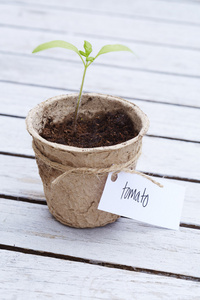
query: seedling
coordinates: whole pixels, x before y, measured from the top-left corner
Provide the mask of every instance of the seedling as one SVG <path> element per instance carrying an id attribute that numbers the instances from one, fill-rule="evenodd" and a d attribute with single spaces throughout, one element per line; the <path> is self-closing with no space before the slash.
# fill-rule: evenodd
<path id="1" fill-rule="evenodd" d="M 84 48 L 85 52 L 80 50 L 72 44 L 64 41 L 59 40 L 55 40 L 55 41 L 48 42 L 40 45 L 34 49 L 32 53 L 34 53 L 48 49 L 52 48 L 57 47 L 68 49 L 73 51 L 77 53 L 82 61 L 84 66 L 84 70 L 80 89 L 76 105 L 74 119 L 74 131 L 76 130 L 76 126 L 79 108 L 80 106 L 84 82 L 87 69 L 94 61 L 98 56 L 111 52 L 120 51 L 128 51 L 134 53 L 131 49 L 126 46 L 118 44 L 110 45 L 106 45 L 102 47 L 95 57 L 89 56 L 92 52 L 92 46 L 88 41 L 84 41 Z"/>

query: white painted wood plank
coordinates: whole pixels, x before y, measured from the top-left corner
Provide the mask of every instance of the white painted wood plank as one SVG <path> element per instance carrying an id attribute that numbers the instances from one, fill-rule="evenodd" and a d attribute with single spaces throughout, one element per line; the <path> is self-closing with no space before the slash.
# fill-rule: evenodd
<path id="1" fill-rule="evenodd" d="M 137 166 L 138 169 L 143 171 L 169 175 L 174 176 L 183 177 L 193 179 L 200 179 L 200 160 L 198 159 L 200 156 L 200 144 L 189 143 L 172 140 L 164 139 L 152 138 L 145 136 L 143 143 L 143 151 L 140 159 Z"/>
<path id="2" fill-rule="evenodd" d="M 190 77 L 183 77 L 172 75 L 160 74 L 114 68 L 103 65 L 94 64 L 88 70 L 85 83 L 85 91 L 92 91 L 134 98 L 150 100 L 195 106 L 200 106 L 199 99 L 200 90 L 199 79 Z M 64 64 L 63 61 L 56 61 L 41 57 L 40 55 L 27 57 L 0 54 L 0 61 L 1 65 L 0 80 L 16 81 L 20 83 L 44 85 L 62 89 L 63 88 L 73 90 L 79 89 L 82 75 L 82 68 L 81 64 L 75 64 L 67 60 Z"/>
<path id="3" fill-rule="evenodd" d="M 70 93 L 74 91 L 68 91 L 61 89 L 55 89 L 37 86 L 18 84 L 19 83 L 0 82 L 0 89 L 2 94 L 0 104 L 0 113 L 3 114 L 14 115 L 23 117 L 27 116 L 28 111 L 41 102 L 46 100 L 51 97 L 59 95 Z M 77 91 L 78 93 L 78 88 Z"/>
<path id="4" fill-rule="evenodd" d="M 113 269 L 97 266 L 45 257 L 1 250 L 0 255 L 1 275 L 2 279 L 0 283 L 0 291 L 2 299 L 18 299 L 22 300 L 33 299 L 80 299 L 108 299 L 145 300 L 149 299 L 160 300 L 167 300 L 171 298 L 183 300 L 193 300 L 197 299 L 200 292 L 200 287 L 199 283 L 191 281 L 153 275 L 143 273 L 139 273 L 122 270 Z"/>
<path id="5" fill-rule="evenodd" d="M 196 159 L 200 157 L 200 144 L 198 143 L 185 142 L 160 138 L 156 138 L 145 136 L 143 140 L 143 153 L 138 163 L 137 168 L 140 170 L 147 172 L 171 176 L 176 176 L 200 180 L 200 160 Z M 0 128 L 1 140 L 0 151 L 18 154 L 33 155 L 33 151 L 31 147 L 31 138 L 25 128 L 25 120 L 16 118 L 1 117 Z"/>
<path id="6" fill-rule="evenodd" d="M 37 168 L 36 161 L 32 159 L 16 157 L 0 155 L 0 194 L 2 194 L 17 197 L 32 199 L 45 200 L 42 184 L 38 172 Z"/>
<path id="7" fill-rule="evenodd" d="M 117 0 L 114 1 L 110 0 L 95 1 L 89 0 L 82 1 L 78 0 L 68 0 L 67 2 L 64 0 L 30 0 L 28 2 L 24 0 L 19 2 L 27 5 L 31 4 L 32 5 L 47 5 L 48 7 L 52 7 L 52 9 L 76 9 L 80 11 L 87 11 L 95 14 L 96 13 L 108 14 L 111 16 L 117 14 L 121 16 L 132 18 L 153 18 L 159 22 L 168 22 L 172 21 L 179 22 L 187 22 L 190 24 L 199 24 L 199 20 L 200 8 L 197 1 L 171 1 L 133 0 L 135 1 L 127 0 L 123 1 Z"/>
<path id="8" fill-rule="evenodd" d="M 200 141 L 199 131 L 200 133 L 200 124 L 199 120 L 200 116 L 200 109 L 163 104 L 137 100 L 131 100 L 137 105 L 147 114 L 150 121 L 150 127 L 148 133 L 154 135 L 175 138 L 196 141 Z M 52 89 L 28 86 L 8 83 L 4 83 L 0 82 L 0 88 L 2 96 L 0 106 L 0 113 L 5 114 L 16 115 L 26 117 L 28 111 L 39 103 L 53 96 L 70 93 L 70 91 Z M 0 123 L 2 127 L 5 119 L 0 117 Z M 15 121 L 8 118 L 10 126 Z M 15 126 L 20 126 L 20 130 L 24 131 L 24 125 L 20 125 Z M 25 123 L 22 119 L 19 123 Z"/>
<path id="9" fill-rule="evenodd" d="M 35 160 L 24 158 L 8 156 L 0 155 L 0 183 L 0 194 L 17 197 L 21 197 L 39 201 L 45 199 L 43 192 L 42 182 L 39 177 L 38 171 Z M 171 180 L 169 181 L 186 187 L 186 193 L 182 213 L 181 222 L 184 223 L 200 226 L 200 216 L 199 218 L 200 204 L 199 198 L 200 192 L 200 184 L 175 180 Z M 156 181 L 160 179 L 155 177 Z"/>
<path id="10" fill-rule="evenodd" d="M 196 67 L 200 64 L 200 52 L 198 51 L 181 48 L 168 48 L 157 45 L 142 44 L 133 42 L 126 42 L 125 44 L 131 48 L 137 55 L 137 57 L 130 55 L 117 53 L 113 53 L 109 55 L 100 56 L 95 62 L 95 64 L 109 64 L 115 66 L 125 67 L 135 69 L 157 72 L 165 72 L 188 76 L 200 76 L 200 69 Z M 83 46 L 83 38 L 87 39 L 92 43 L 94 56 L 104 44 L 108 44 L 112 42 L 107 38 L 100 39 L 88 36 L 75 36 L 69 33 L 65 34 L 60 34 L 52 32 L 35 31 L 31 31 L 31 40 L 30 37 L 30 30 L 24 29 L 1 27 L 0 51 L 15 53 L 21 55 L 26 54 L 30 55 L 36 46 L 47 41 L 55 40 L 57 39 L 69 41 L 81 49 Z M 59 49 L 42 52 L 40 55 L 51 58 L 56 58 L 70 60 L 76 62 L 81 60 L 78 56 L 74 56 L 68 51 L 63 51 Z"/>
<path id="11" fill-rule="evenodd" d="M 200 224 L 200 216 L 199 218 L 200 204 L 199 198 L 200 192 L 200 184 L 196 183 L 186 182 L 182 182 L 182 183 L 177 180 L 173 180 L 169 182 L 172 182 L 176 184 L 182 185 L 186 187 L 185 199 L 184 200 L 182 213 L 181 222 L 187 224 L 193 224 L 199 226 Z"/>
<path id="12" fill-rule="evenodd" d="M 124 39 L 128 39 L 151 43 L 161 43 L 166 45 L 170 45 L 188 47 L 199 48 L 200 42 L 196 37 L 199 35 L 199 26 L 189 26 L 186 24 L 180 24 L 164 22 L 158 22 L 154 20 L 148 19 L 125 18 L 117 16 L 101 15 L 74 11 L 62 10 L 54 10 L 39 6 L 24 6 L 5 4 L 1 4 L 0 15 L 1 23 L 7 25 L 15 25 L 19 26 L 32 27 L 36 29 L 44 29 L 65 32 L 69 32 L 81 35 L 89 34 L 97 36 L 111 37 L 118 42 Z"/>
<path id="13" fill-rule="evenodd" d="M 33 152 L 31 148 L 31 140 L 29 135 L 26 129 L 25 120 L 23 119 L 14 118 L 2 116 L 0 116 L 0 134 L 1 138 L 0 147 L 0 151 L 18 154 L 22 154 L 33 155 Z"/>
<path id="14" fill-rule="evenodd" d="M 45 251 L 93 260 L 115 263 L 129 266 L 156 270 L 191 276 L 200 277 L 199 261 L 200 245 L 200 235 L 198 230 L 182 228 L 178 231 L 166 230 L 142 224 L 129 219 L 121 218 L 117 222 L 101 228 L 89 229 L 82 230 L 70 228 L 59 223 L 50 215 L 47 206 L 36 204 L 24 203 L 16 201 L 0 199 L 1 211 L 0 218 L 1 222 L 0 233 L 0 243 L 30 249 Z"/>

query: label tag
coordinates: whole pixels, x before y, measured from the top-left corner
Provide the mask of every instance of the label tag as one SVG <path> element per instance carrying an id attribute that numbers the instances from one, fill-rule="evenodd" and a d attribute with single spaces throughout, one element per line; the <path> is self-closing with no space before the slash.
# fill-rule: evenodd
<path id="1" fill-rule="evenodd" d="M 99 204 L 98 209 L 115 214 L 161 227 L 178 230 L 180 222 L 183 203 L 185 192 L 185 187 L 181 186 L 159 178 L 159 182 L 165 186 L 162 188 L 153 183 L 149 180 L 139 175 L 122 172 L 120 172 L 117 179 L 113 182 L 111 179 L 112 174 L 110 172 Z"/>

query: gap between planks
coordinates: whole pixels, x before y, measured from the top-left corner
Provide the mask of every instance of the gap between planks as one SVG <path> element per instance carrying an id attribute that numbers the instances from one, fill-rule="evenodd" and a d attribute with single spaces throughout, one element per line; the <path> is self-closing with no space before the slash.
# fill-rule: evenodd
<path id="1" fill-rule="evenodd" d="M 144 135 L 146 136 L 155 138 L 159 138 L 172 140 L 184 142 L 195 143 L 199 144 L 200 142 L 200 141 L 198 141 L 192 140 L 179 138 L 164 136 L 149 134 Z M 24 119 L 25 121 L 26 117 L 22 116 L 13 115 L 0 113 L 0 116 L 5 117 L 9 117 L 13 118 Z M 0 152 L 0 154 L 7 155 L 13 155 L 20 156 L 20 157 L 22 156 L 18 154 L 14 154 L 6 152 Z M 32 156 L 24 156 L 30 158 L 35 158 Z M 24 157 L 23 155 L 22 157 Z"/>
<path id="2" fill-rule="evenodd" d="M 156 134 L 148 134 L 147 132 L 146 136 L 155 138 L 159 138 L 172 140 L 184 142 L 195 143 L 199 144 L 200 142 L 200 141 L 198 141 L 190 139 L 186 139 L 173 137 L 167 136 L 163 136 Z M 21 116 L 17 115 L 9 114 L 0 113 L 0 117 L 3 116 L 1 117 L 6 117 L 10 118 L 8 117 L 14 118 L 21 119 L 25 120 L 26 118 L 25 116 Z M 0 152 L 0 154 L 5 154 L 8 152 Z M 12 153 L 8 153 L 8 155 L 12 155 Z M 31 158 L 33 157 L 31 156 L 27 156 Z"/>
<path id="3" fill-rule="evenodd" d="M 200 75 L 184 74 L 179 73 L 175 72 L 171 72 L 163 71 L 148 69 L 131 67 L 118 65 L 106 63 L 103 63 L 95 62 L 95 65 L 102 67 L 106 67 L 115 69 L 130 70 L 139 72 L 150 73 L 179 77 L 193 78 L 198 79 L 200 78 Z M 81 60 L 80 62 L 75 60 L 60 58 L 49 56 L 39 55 L 41 56 L 34 56 L 35 59 L 46 60 L 57 61 L 61 62 L 65 62 L 82 65 Z M 22 57 L 33 58 L 33 56 L 25 53 L 19 53 L 8 51 L 6 51 L 0 50 L 0 54 L 4 55 L 17 56 Z"/>
<path id="4" fill-rule="evenodd" d="M 17 201 L 24 202 L 34 204 L 47 205 L 47 204 L 46 200 L 38 199 L 37 200 L 29 198 L 17 196 L 2 194 L 0 194 L 0 200 L 1 198 L 4 199 Z M 198 230 L 200 230 L 200 225 L 190 224 L 184 223 L 180 223 L 180 227 L 188 228 Z M 124 218 L 122 215 L 121 218 Z"/>
<path id="5" fill-rule="evenodd" d="M 89 23 L 93 22 L 95 26 L 94 20 L 103 18 L 102 23 L 105 23 L 105 26 L 109 27 L 110 18 L 106 15 L 100 16 L 91 14 L 87 14 L 86 16 L 75 11 L 61 11 L 54 14 L 53 16 L 55 19 L 58 15 L 58 25 L 57 23 L 57 19 L 54 23 L 57 25 L 55 26 L 48 25 L 42 28 L 38 28 L 38 26 L 43 26 L 30 18 L 31 9 L 22 6 L 20 7 L 16 5 L 10 5 L 10 3 L 5 2 L 2 6 L 2 26 L 6 25 L 11 27 L 14 26 L 14 28 L 26 28 L 30 30 L 38 29 L 35 30 L 58 33 L 63 33 L 65 34 L 70 32 L 59 28 L 68 28 L 72 27 L 75 29 L 73 22 L 76 24 L 75 18 L 76 19 L 78 13 L 78 21 L 83 22 L 81 21 L 86 19 L 83 17 L 87 17 L 91 19 Z M 116 39 L 123 41 L 132 41 L 145 43 L 153 45 L 165 45 L 168 47 L 177 47 L 187 49 L 199 50 L 199 45 L 195 39 L 193 38 L 195 35 L 193 31 L 197 31 L 199 26 L 195 26 L 192 29 L 190 25 L 187 28 L 192 33 L 188 32 L 188 36 L 191 37 L 191 41 L 184 41 L 178 37 L 182 36 L 185 32 L 184 27 L 187 27 L 187 23 L 181 26 L 178 24 L 173 24 L 160 22 L 160 26 L 164 28 L 159 30 L 164 32 L 170 29 L 167 27 L 174 25 L 178 32 L 176 37 L 174 34 L 171 38 L 166 35 L 165 41 L 163 44 L 163 36 L 158 31 L 158 36 L 152 36 L 152 34 L 148 34 L 145 29 L 141 31 L 145 33 L 142 35 L 136 32 L 132 40 L 129 36 L 132 36 L 130 28 L 136 27 L 138 22 L 145 28 L 149 28 L 148 29 L 150 33 L 156 31 L 157 27 L 157 22 L 152 20 L 134 19 L 126 19 L 126 23 L 128 22 L 126 27 L 125 36 L 123 34 L 119 34 L 113 38 L 112 29 L 110 34 L 109 29 L 106 33 L 108 38 L 116 41 Z M 90 35 L 91 33 L 91 27 L 84 26 L 84 32 L 79 33 L 77 28 L 73 34 L 75 35 L 84 36 L 88 33 L 90 37 L 94 36 L 100 39 L 105 38 L 106 35 L 102 36 L 102 30 L 100 31 L 98 26 L 93 28 L 92 29 L 95 34 Z M 42 7 L 39 7 L 42 13 L 46 14 L 45 22 L 49 23 L 49 14 L 52 19 L 52 11 L 46 9 Z M 4 17 L 7 13 L 9 11 L 11 23 L 15 20 L 15 25 L 9 24 L 7 19 L 4 19 Z M 112 19 L 114 23 L 112 27 L 116 27 L 120 20 L 116 17 Z M 69 19 L 69 16 L 63 17 L 59 15 L 64 13 L 65 14 L 69 14 L 72 19 Z M 60 19 L 66 19 L 66 24 L 60 21 Z M 31 26 L 24 26 L 24 22 L 26 24 L 29 22 Z M 24 9 L 24 14 L 20 14 L 22 9 Z M 35 18 L 34 11 L 32 13 L 33 19 Z M 149 22 L 149 27 L 144 23 Z M 172 33 L 176 30 L 172 29 Z M 191 23 L 190 19 L 188 23 Z M 158 41 L 160 38 L 161 42 Z M 71 23 L 67 23 L 68 21 Z"/>
<path id="6" fill-rule="evenodd" d="M 131 39 L 120 37 L 119 41 L 125 42 L 129 42 L 142 45 L 156 46 L 161 47 L 179 49 L 196 51 L 199 52 L 200 48 L 196 47 L 186 46 L 177 45 L 169 44 L 165 44 L 157 42 L 150 42 L 148 41 Z M 0 23 L 0 27 L 17 29 L 20 30 L 26 30 L 38 32 L 44 32 L 58 34 L 68 34 L 68 32 L 67 31 L 59 30 L 48 29 L 40 28 L 36 28 L 28 26 L 17 25 L 7 24 Z M 87 34 L 87 37 L 92 38 L 103 40 L 107 39 L 116 41 L 116 38 L 115 38 L 111 36 L 107 36 L 95 34 L 96 35 L 89 33 L 86 34 L 78 32 L 73 33 L 77 37 L 85 37 Z"/>
<path id="7" fill-rule="evenodd" d="M 196 179 L 183 177 L 177 176 L 172 176 L 164 174 L 155 173 L 151 172 L 147 172 L 139 170 L 138 171 L 143 173 L 149 176 L 154 176 L 159 178 L 175 180 L 184 181 L 194 183 L 200 183 L 200 180 Z M 16 157 L 31 159 L 34 159 L 35 161 L 35 156 L 30 155 L 22 154 L 13 153 L 0 151 L 0 155 L 2 155 Z"/>
<path id="8" fill-rule="evenodd" d="M 160 71 L 164 71 L 174 73 L 192 75 L 200 75 L 199 71 L 196 67 L 200 62 L 200 53 L 196 51 L 181 49 L 168 48 L 168 49 L 157 46 L 147 45 L 142 45 L 135 43 L 128 43 L 128 45 L 138 56 L 117 54 L 115 59 L 115 54 L 106 56 L 97 61 L 100 62 L 115 65 L 129 67 L 131 66 L 135 68 Z M 32 32 L 31 37 L 31 41 L 29 41 L 30 34 L 30 30 L 21 30 L 12 28 L 1 27 L 2 34 L 2 38 L 0 41 L 0 47 L 1 51 L 11 51 L 17 53 L 25 53 L 30 55 L 35 47 L 43 41 L 58 39 L 62 40 L 66 39 L 77 45 L 82 46 L 83 41 L 82 37 L 75 36 L 72 34 L 68 33 L 68 35 L 59 35 L 51 33 L 37 32 Z M 65 59 L 68 58 L 65 51 L 50 50 L 45 52 L 45 57 L 53 57 Z M 102 47 L 102 40 L 93 38 L 91 43 L 95 45 L 94 52 Z M 17 44 L 13 45 L 13 35 L 18 42 Z M 105 44 L 110 43 L 110 40 L 105 39 L 103 42 Z M 73 55 L 75 61 L 79 61 L 79 58 Z M 84 39 L 88 39 L 86 35 Z M 191 56 L 193 59 L 191 62 Z"/>
<path id="9" fill-rule="evenodd" d="M 106 15 L 110 17 L 117 17 L 127 19 L 131 19 L 146 20 L 160 23 L 173 24 L 192 26 L 200 26 L 200 24 L 195 22 L 183 21 L 176 20 L 163 18 L 159 17 L 156 17 L 141 15 L 126 13 L 124 13 L 112 10 L 106 11 L 108 10 L 100 10 L 82 7 L 78 6 L 79 7 L 72 7 L 60 5 L 55 5 L 41 4 L 41 2 L 37 3 L 29 3 L 22 1 L 3 1 L 2 0 L 1 5 L 7 4 L 6 5 L 24 6 L 33 7 L 39 8 L 37 7 L 46 8 L 50 10 L 65 11 L 69 11 L 81 13 L 86 14 L 84 13 L 95 15 L 93 14 L 104 16 Z M 178 3 L 180 6 L 180 2 L 176 1 L 171 1 Z M 196 2 L 192 2 L 192 4 L 196 4 Z"/>
<path id="10" fill-rule="evenodd" d="M 155 270 L 129 266 L 120 264 L 105 262 L 104 261 L 92 260 L 68 255 L 52 253 L 53 252 L 42 251 L 30 249 L 20 248 L 22 247 L 11 246 L 3 244 L 0 244 L 0 249 L 9 251 L 22 253 L 27 254 L 35 255 L 39 256 L 48 257 L 59 259 L 87 264 L 101 266 L 103 267 L 117 269 L 129 271 L 155 275 L 161 276 L 170 277 L 178 279 L 200 282 L 200 278 L 198 277 L 185 275 L 174 273 L 167 272 L 163 271 L 159 271 Z"/>
<path id="11" fill-rule="evenodd" d="M 120 218 L 116 223 L 101 228 L 87 229 L 76 229 L 65 226 L 55 220 L 48 210 L 47 206 L 35 205 L 28 203 L 24 203 L 3 199 L 0 201 L 2 226 L 1 231 L 1 244 L 39 251 L 49 252 L 83 258 L 96 261 L 106 262 L 134 267 L 190 276 L 199 278 L 200 274 L 197 262 L 199 250 L 199 231 L 188 228 L 181 228 L 177 231 L 166 230 L 124 218 Z"/>
<path id="12" fill-rule="evenodd" d="M 40 88 L 63 91 L 63 92 L 78 93 L 79 90 L 75 89 L 71 89 L 60 87 L 51 86 L 47 85 L 42 85 L 34 83 L 18 82 L 17 81 L 0 79 L 0 83 L 11 84 L 31 87 Z M 183 107 L 188 108 L 200 109 L 200 107 L 199 106 L 183 104 L 169 102 L 163 101 L 158 101 L 151 99 L 145 99 L 138 97 L 134 98 L 134 97 L 125 96 L 121 95 L 117 95 L 117 97 L 123 98 L 127 100 L 133 101 L 138 100 L 136 101 L 148 102 L 158 104 L 163 104 L 171 106 Z M 0 113 L 0 115 L 5 116 L 13 117 L 26 118 L 23 116 L 17 116 L 13 115 L 3 114 Z M 92 93 L 92 91 L 85 90 L 84 93 Z"/>
<path id="13" fill-rule="evenodd" d="M 150 100 L 149 98 L 160 103 L 171 103 L 180 105 L 181 108 L 183 104 L 189 106 L 199 107 L 198 97 L 200 92 L 199 81 L 197 78 L 189 78 L 178 76 L 151 73 L 126 70 L 118 70 L 112 74 L 112 79 L 110 76 L 106 76 L 106 80 L 102 80 L 105 76 L 109 72 L 110 68 L 103 68 L 99 65 L 94 65 L 93 72 L 88 72 L 85 90 L 91 90 L 101 93 L 113 94 L 130 98 L 134 95 L 134 98 Z M 47 60 L 37 59 L 33 56 L 23 57 L 21 55 L 17 61 L 13 55 L 1 55 L 0 57 L 3 65 L 1 77 L 4 81 L 25 82 L 28 84 L 32 83 L 37 85 L 41 85 L 41 80 L 45 81 L 45 85 L 58 88 L 62 90 L 62 87 L 66 87 L 66 66 L 53 60 L 50 65 Z M 71 62 L 67 64 L 70 71 L 70 76 L 67 81 L 68 89 L 73 90 L 77 90 L 77 78 L 80 78 L 80 69 L 78 64 Z M 120 78 L 127 78 L 125 80 L 119 81 Z M 21 81 L 21 75 L 23 72 L 23 78 Z M 15 64 L 15 68 L 13 71 L 13 64 Z M 52 71 L 54 74 L 54 79 L 52 76 Z M 117 86 L 115 82 L 120 82 Z"/>

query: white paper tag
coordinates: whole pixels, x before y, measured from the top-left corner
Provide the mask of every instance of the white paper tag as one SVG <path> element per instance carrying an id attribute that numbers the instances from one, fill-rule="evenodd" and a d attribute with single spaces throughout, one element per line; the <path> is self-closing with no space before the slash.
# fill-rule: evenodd
<path id="1" fill-rule="evenodd" d="M 120 172 L 116 181 L 114 183 L 111 179 L 112 173 L 109 174 L 98 208 L 98 209 L 143 222 L 165 228 L 178 230 L 179 228 L 180 221 L 185 191 L 185 187 L 169 182 L 163 179 L 159 179 L 159 182 L 165 187 L 161 188 L 147 179 L 139 175 L 121 172 Z"/>

